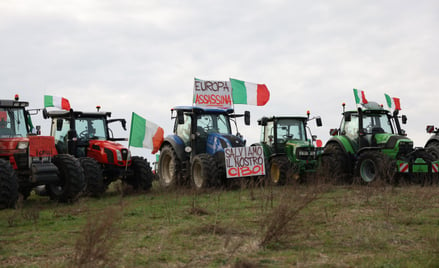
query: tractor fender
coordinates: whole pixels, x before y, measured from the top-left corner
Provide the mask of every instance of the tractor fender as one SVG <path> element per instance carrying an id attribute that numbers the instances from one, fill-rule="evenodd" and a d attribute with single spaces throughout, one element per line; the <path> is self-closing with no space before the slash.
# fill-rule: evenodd
<path id="1" fill-rule="evenodd" d="M 326 143 L 325 148 L 328 144 L 332 143 L 336 143 L 341 147 L 344 152 L 348 154 L 353 155 L 355 154 L 355 152 L 351 144 L 347 138 L 343 136 L 336 136 L 332 138 Z"/>
<path id="2" fill-rule="evenodd" d="M 176 135 L 171 135 L 166 137 L 160 147 L 160 151 L 164 146 L 168 145 L 171 146 L 174 150 L 177 156 L 181 161 L 185 161 L 189 159 L 189 154 L 185 152 L 185 145 L 182 139 Z"/>

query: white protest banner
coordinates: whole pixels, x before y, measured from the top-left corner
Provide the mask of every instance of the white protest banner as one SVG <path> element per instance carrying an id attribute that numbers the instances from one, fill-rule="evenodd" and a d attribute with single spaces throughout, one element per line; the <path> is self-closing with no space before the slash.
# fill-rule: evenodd
<path id="1" fill-rule="evenodd" d="M 264 157 L 263 148 L 260 146 L 252 146 L 248 147 L 228 147 L 224 149 L 226 166 L 227 178 L 233 178 L 249 176 L 254 176 L 265 175 Z"/>
<path id="2" fill-rule="evenodd" d="M 207 107 L 230 108 L 232 107 L 232 89 L 229 81 L 223 81 L 201 80 L 195 78 L 194 84 L 193 99 L 193 104 L 197 106 Z"/>

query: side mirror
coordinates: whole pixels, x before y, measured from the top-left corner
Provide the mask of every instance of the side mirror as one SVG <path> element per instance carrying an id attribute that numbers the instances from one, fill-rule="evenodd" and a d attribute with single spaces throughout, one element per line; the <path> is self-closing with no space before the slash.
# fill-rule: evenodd
<path id="1" fill-rule="evenodd" d="M 46 108 L 44 108 L 42 112 L 43 116 L 44 119 L 48 119 L 49 117 L 48 113 Z"/>
<path id="2" fill-rule="evenodd" d="M 347 122 L 351 121 L 351 113 L 344 113 L 344 120 Z"/>
<path id="3" fill-rule="evenodd" d="M 249 111 L 245 111 L 244 114 L 244 119 L 245 125 L 250 125 L 250 113 Z"/>
<path id="4" fill-rule="evenodd" d="M 321 117 L 316 117 L 316 123 L 317 127 L 321 127 L 322 126 L 322 122 Z"/>
<path id="5" fill-rule="evenodd" d="M 127 130 L 126 127 L 126 120 L 125 119 L 121 119 L 121 123 L 124 130 L 126 131 Z"/>
<path id="6" fill-rule="evenodd" d="M 57 119 L 56 122 L 56 127 L 57 131 L 61 131 L 62 129 L 63 123 L 63 119 Z"/>
<path id="7" fill-rule="evenodd" d="M 402 123 L 405 124 L 407 123 L 407 116 L 406 115 L 402 115 Z"/>
<path id="8" fill-rule="evenodd" d="M 330 133 L 328 133 L 332 136 L 334 136 L 338 135 L 338 129 L 330 129 Z"/>
<path id="9" fill-rule="evenodd" d="M 178 124 L 184 124 L 184 112 L 180 110 L 178 111 L 177 112 L 177 120 Z"/>
<path id="10" fill-rule="evenodd" d="M 426 130 L 427 133 L 433 133 L 435 128 L 434 129 L 434 125 L 427 125 Z"/>

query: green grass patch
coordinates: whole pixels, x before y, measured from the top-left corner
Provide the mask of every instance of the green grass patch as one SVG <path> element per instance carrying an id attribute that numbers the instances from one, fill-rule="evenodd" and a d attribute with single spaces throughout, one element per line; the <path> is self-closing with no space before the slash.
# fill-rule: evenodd
<path id="1" fill-rule="evenodd" d="M 281 187 L 247 187 L 231 190 L 212 189 L 199 193 L 189 189 L 177 189 L 166 191 L 155 185 L 149 193 L 124 195 L 116 190 L 109 190 L 101 199 L 83 198 L 73 204 L 58 204 L 32 194 L 29 199 L 20 203 L 16 210 L 0 210 L 0 267 L 137 267 L 141 266 L 158 267 L 180 266 L 197 267 L 281 267 L 285 266 L 330 267 L 432 267 L 439 266 L 439 188 L 435 186 L 427 187 L 404 185 L 399 187 L 379 186 L 288 185 Z"/>

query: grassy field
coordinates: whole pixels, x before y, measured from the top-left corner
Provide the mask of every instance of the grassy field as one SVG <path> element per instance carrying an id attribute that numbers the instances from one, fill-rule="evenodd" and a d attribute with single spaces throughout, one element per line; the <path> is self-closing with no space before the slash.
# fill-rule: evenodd
<path id="1" fill-rule="evenodd" d="M 150 192 L 141 194 L 122 194 L 120 185 L 115 185 L 101 199 L 83 198 L 73 204 L 58 204 L 34 195 L 20 204 L 16 210 L 0 210 L 0 267 L 282 267 L 286 266 L 309 267 L 439 267 L 439 190 L 437 186 L 422 187 L 417 185 L 391 186 L 338 185 L 314 185 L 291 185 L 280 187 L 270 187 L 242 186 L 232 190 L 212 190 L 197 194 L 189 189 L 177 189 L 165 191 L 155 185 Z"/>

